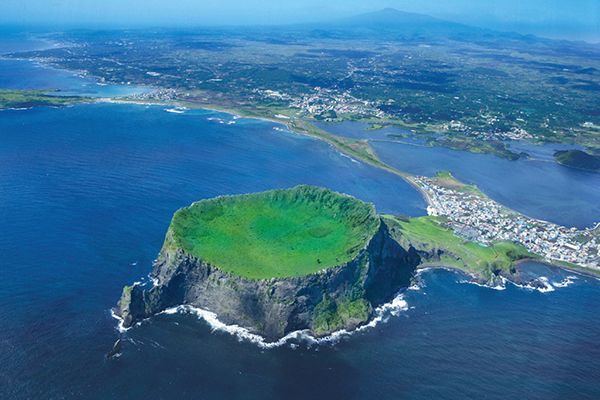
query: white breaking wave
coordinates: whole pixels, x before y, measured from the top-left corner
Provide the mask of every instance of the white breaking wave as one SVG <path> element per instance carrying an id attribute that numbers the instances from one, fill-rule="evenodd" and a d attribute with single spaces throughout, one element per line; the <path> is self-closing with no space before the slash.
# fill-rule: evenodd
<path id="1" fill-rule="evenodd" d="M 343 157 L 350 159 L 353 163 L 359 164 L 361 163 L 352 157 L 342 152 L 338 151 L 339 154 Z"/>
<path id="2" fill-rule="evenodd" d="M 166 112 L 180 114 L 184 114 L 185 112 L 185 110 L 177 108 L 168 108 L 170 109 L 165 109 Z"/>
<path id="3" fill-rule="evenodd" d="M 546 277 L 542 276 L 536 279 L 545 287 L 538 287 L 533 285 L 529 283 L 524 285 L 509 281 L 511 284 L 517 287 L 528 290 L 533 290 L 537 291 L 541 293 L 546 293 L 555 291 L 555 288 L 549 283 L 549 279 Z"/>
<path id="4" fill-rule="evenodd" d="M 544 288 L 537 288 L 537 290 L 543 293 L 550 292 L 554 291 L 555 290 L 554 286 L 550 283 L 548 278 L 543 276 L 539 278 L 539 280 L 544 286 Z"/>
<path id="5" fill-rule="evenodd" d="M 34 107 L 10 107 L 5 109 L 5 110 L 18 111 L 25 111 L 30 110 Z M 1 108 L 0 111 L 2 110 Z"/>
<path id="6" fill-rule="evenodd" d="M 115 313 L 113 309 L 111 309 L 110 312 L 112 317 L 118 321 L 117 329 L 120 333 L 124 333 L 128 331 L 131 327 L 126 328 L 125 326 L 124 328 L 124 320 L 120 316 Z"/>
<path id="7" fill-rule="evenodd" d="M 209 121 L 216 122 L 220 124 L 223 124 L 232 125 L 236 124 L 236 119 L 227 121 L 221 118 L 215 117 L 208 117 L 207 120 Z"/>
<path id="8" fill-rule="evenodd" d="M 375 311 L 375 317 L 366 324 L 350 331 L 344 329 L 333 333 L 325 337 L 317 338 L 311 335 L 309 330 L 294 331 L 275 341 L 269 341 L 260 335 L 253 333 L 247 328 L 236 325 L 229 325 L 219 320 L 217 314 L 213 312 L 199 308 L 187 305 L 182 305 L 164 310 L 161 314 L 191 313 L 208 323 L 213 331 L 217 331 L 224 332 L 236 337 L 241 341 L 247 341 L 253 343 L 262 348 L 269 349 L 289 344 L 293 347 L 295 346 L 292 341 L 304 342 L 310 345 L 317 344 L 336 344 L 340 339 L 351 336 L 352 334 L 372 328 L 383 322 L 384 323 L 388 321 L 390 317 L 397 316 L 402 312 L 408 310 L 408 305 L 404 298 L 403 294 L 399 294 L 390 302 L 376 308 Z"/>
<path id="9" fill-rule="evenodd" d="M 576 282 L 573 281 L 579 278 L 576 276 L 570 275 L 572 276 L 568 276 L 560 282 L 552 282 L 552 284 L 554 287 L 561 288 L 567 287 L 572 284 Z"/>
<path id="10" fill-rule="evenodd" d="M 286 343 L 288 340 L 299 337 L 305 333 L 302 331 L 293 332 L 274 342 L 268 342 L 261 336 L 250 332 L 249 329 L 236 325 L 228 325 L 219 320 L 216 314 L 207 310 L 187 305 L 181 305 L 176 307 L 170 308 L 160 313 L 163 314 L 190 313 L 194 314 L 199 318 L 207 322 L 213 331 L 218 331 L 225 332 L 234 336 L 241 340 L 245 340 L 256 344 L 264 348 L 271 348 L 280 346 Z"/>
<path id="11" fill-rule="evenodd" d="M 496 286 L 492 286 L 488 284 L 480 283 L 476 281 L 472 280 L 460 280 L 459 283 L 465 284 L 469 284 L 494 290 L 503 291 L 501 290 L 506 290 L 506 283 L 503 277 L 502 282 L 502 283 L 497 284 Z"/>
<path id="12" fill-rule="evenodd" d="M 496 290 L 505 290 L 507 283 L 519 288 L 546 293 L 552 292 L 556 290 L 556 288 L 566 288 L 575 282 L 573 281 L 579 278 L 576 276 L 568 276 L 560 282 L 550 282 L 549 277 L 541 276 L 536 280 L 544 286 L 542 287 L 537 286 L 530 283 L 526 284 L 520 284 L 509 280 L 501 276 L 502 283 L 495 286 L 492 286 L 488 284 L 483 284 L 470 280 L 462 280 L 458 283 L 465 283 Z"/>

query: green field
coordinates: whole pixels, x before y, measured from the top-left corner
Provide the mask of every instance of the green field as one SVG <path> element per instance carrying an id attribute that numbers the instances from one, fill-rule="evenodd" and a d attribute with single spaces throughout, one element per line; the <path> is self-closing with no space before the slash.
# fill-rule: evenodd
<path id="1" fill-rule="evenodd" d="M 173 219 L 164 249 L 179 247 L 191 254 L 223 270 L 251 279 L 302 276 L 352 260 L 375 233 L 380 223 L 373 206 L 362 202 L 351 197 L 320 188 L 307 186 L 299 186 L 292 189 L 278 190 L 248 195 L 221 197 L 195 203 L 191 206 L 177 211 Z"/>
<path id="2" fill-rule="evenodd" d="M 403 246 L 411 245 L 420 251 L 442 250 L 440 258 L 427 261 L 424 265 L 430 265 L 450 267 L 481 275 L 488 278 L 493 271 L 510 271 L 515 261 L 524 258 L 533 256 L 523 247 L 511 242 L 498 242 L 491 246 L 485 246 L 472 242 L 467 241 L 457 236 L 450 230 L 441 225 L 441 219 L 432 216 L 407 219 L 386 216 L 385 220 L 392 229 L 394 235 Z"/>

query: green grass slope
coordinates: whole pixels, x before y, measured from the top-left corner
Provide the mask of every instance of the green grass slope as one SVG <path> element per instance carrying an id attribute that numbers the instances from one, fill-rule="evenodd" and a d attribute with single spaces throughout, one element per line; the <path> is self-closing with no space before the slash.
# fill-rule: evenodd
<path id="1" fill-rule="evenodd" d="M 437 259 L 428 260 L 423 266 L 442 266 L 454 268 L 479 275 L 485 278 L 489 278 L 493 271 L 504 271 L 509 272 L 515 261 L 524 258 L 533 256 L 523 246 L 510 242 L 498 242 L 491 246 L 484 246 L 477 243 L 467 241 L 457 236 L 450 230 L 441 225 L 440 218 L 432 216 L 406 219 L 388 216 L 384 216 L 386 223 L 392 228 L 394 236 L 403 246 L 412 245 L 416 250 L 428 252 L 442 250 L 441 256 Z"/>
<path id="2" fill-rule="evenodd" d="M 251 279 L 302 276 L 351 261 L 377 231 L 380 221 L 373 206 L 348 196 L 339 194 L 326 189 L 308 186 L 299 186 L 291 189 L 236 196 L 221 197 L 198 202 L 189 207 L 177 211 L 172 221 L 165 249 L 175 246 L 223 270 Z"/>

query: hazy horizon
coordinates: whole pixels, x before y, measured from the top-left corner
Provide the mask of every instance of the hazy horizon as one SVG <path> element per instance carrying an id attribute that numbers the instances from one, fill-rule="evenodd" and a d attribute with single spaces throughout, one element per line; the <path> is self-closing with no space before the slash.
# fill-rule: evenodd
<path id="1" fill-rule="evenodd" d="M 433 0 L 425 0 L 417 3 L 405 0 L 374 0 L 367 3 L 356 0 L 332 0 L 324 4 L 315 0 L 307 0 L 300 2 L 287 2 L 271 0 L 223 0 L 217 3 L 202 3 L 192 0 L 130 0 L 126 1 L 110 0 L 99 2 L 92 0 L 4 0 L 0 6 L 0 25 L 38 27 L 101 28 L 134 28 L 156 26 L 172 27 L 177 26 L 268 25 L 326 21 L 378 10 L 389 7 L 403 11 L 421 13 L 453 21 L 494 29 L 538 34 L 543 36 L 594 41 L 600 41 L 600 0 L 575 0 L 568 3 L 556 0 L 532 0 L 526 3 L 516 0 L 504 0 L 500 1 L 484 0 L 475 3 L 467 0 L 455 0 L 443 3 Z"/>

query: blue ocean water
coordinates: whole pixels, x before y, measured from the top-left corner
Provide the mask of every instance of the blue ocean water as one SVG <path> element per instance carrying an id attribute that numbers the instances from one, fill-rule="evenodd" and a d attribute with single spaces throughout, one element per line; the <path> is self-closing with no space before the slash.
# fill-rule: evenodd
<path id="1" fill-rule="evenodd" d="M 9 57 L 8 53 L 18 57 L 21 52 L 40 50 L 68 45 L 55 42 L 21 32 L 5 31 L 0 30 L 0 89 L 35 89 L 55 91 L 60 90 L 55 94 L 68 95 L 76 95 L 94 97 L 116 97 L 137 94 L 149 90 L 149 88 L 130 85 L 101 84 L 92 77 L 86 77 L 74 72 L 58 69 L 34 60 L 22 59 Z"/>
<path id="2" fill-rule="evenodd" d="M 3 55 L 15 52 L 32 51 L 54 48 L 56 44 L 42 37 L 37 37 L 28 33 L 0 28 L 0 56 Z"/>
<path id="3" fill-rule="evenodd" d="M 42 64 L 27 60 L 0 59 L 0 88 L 4 89 L 23 90 L 35 89 L 51 91 L 55 94 L 64 95 L 75 95 L 93 97 L 118 97 L 142 93 L 150 89 L 144 87 L 123 85 L 100 84 L 91 77 L 84 77 L 72 72 L 58 69 Z"/>
<path id="4" fill-rule="evenodd" d="M 532 156 L 528 159 L 511 161 L 484 154 L 477 154 L 440 147 L 426 147 L 415 136 L 399 139 L 388 136 L 408 132 L 393 128 L 378 130 L 367 130 L 365 124 L 347 122 L 339 124 L 320 124 L 321 127 L 336 134 L 356 138 L 369 138 L 373 147 L 382 160 L 401 170 L 416 174 L 431 176 L 442 170 L 449 170 L 462 181 L 475 184 L 493 199 L 528 216 L 549 221 L 563 225 L 582 228 L 591 226 L 600 221 L 600 174 L 573 169 L 557 164 L 552 157 L 554 151 L 563 149 L 567 146 L 558 144 L 536 145 L 524 143 L 514 143 L 513 147 L 518 151 L 524 151 Z"/>
<path id="5" fill-rule="evenodd" d="M 122 286 L 148 274 L 174 210 L 199 199 L 226 193 L 238 193 L 306 183 L 325 185 L 375 203 L 380 211 L 422 216 L 423 201 L 408 185 L 394 176 L 352 161 L 322 142 L 274 129 L 274 124 L 201 111 L 173 115 L 158 107 L 110 105 L 85 105 L 61 109 L 38 108 L 27 111 L 0 111 L 0 240 L 2 244 L 0 304 L 0 398 L 84 398 L 88 399 L 133 398 L 159 399 L 166 398 L 351 398 L 419 399 L 498 398 L 597 398 L 600 394 L 600 320 L 597 315 L 600 288 L 598 280 L 580 277 L 571 285 L 545 294 L 514 287 L 499 291 L 463 283 L 463 276 L 444 271 L 429 271 L 422 275 L 422 288 L 404 293 L 408 308 L 386 323 L 331 345 L 263 349 L 223 332 L 216 332 L 194 315 L 162 315 L 127 332 L 120 358 L 104 359 L 119 335 L 109 311 L 119 297 Z M 553 282 L 564 282 L 565 273 L 538 265 Z"/>
<path id="6" fill-rule="evenodd" d="M 223 332 L 213 332 L 208 324 L 194 315 L 162 315 L 126 332 L 120 358 L 104 358 L 119 335 L 110 312 L 120 294 L 122 286 L 144 278 L 150 270 L 174 210 L 201 198 L 310 183 L 328 186 L 374 203 L 380 211 L 423 216 L 424 201 L 398 177 L 354 162 L 318 141 L 286 132 L 269 123 L 203 111 L 172 114 L 159 107 L 104 105 L 0 112 L 0 368 L 0 399 L 172 399 L 263 399 L 267 398 L 430 399 L 600 399 L 600 319 L 596 310 L 600 300 L 600 281 L 531 263 L 525 267 L 533 273 L 547 277 L 556 290 L 544 294 L 508 285 L 502 292 L 466 283 L 467 277 L 439 269 L 422 273 L 417 290 L 407 290 L 402 296 L 407 306 L 386 322 L 331 345 L 304 345 L 264 349 Z M 81 78 L 52 69 L 29 69 L 25 61 L 24 68 L 0 68 L 0 87 L 16 85 L 67 90 L 82 84 Z M 494 163 L 477 165 L 493 169 Z"/>

